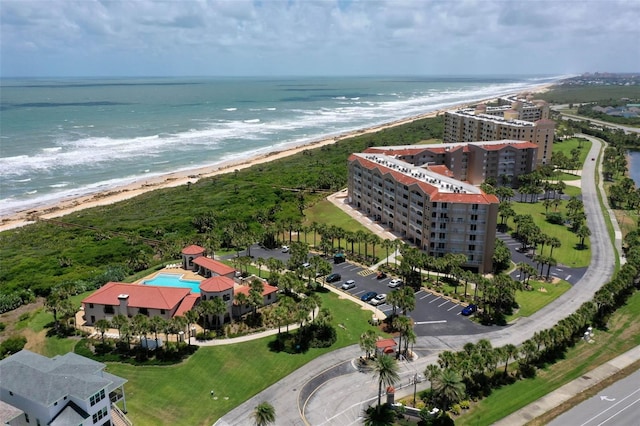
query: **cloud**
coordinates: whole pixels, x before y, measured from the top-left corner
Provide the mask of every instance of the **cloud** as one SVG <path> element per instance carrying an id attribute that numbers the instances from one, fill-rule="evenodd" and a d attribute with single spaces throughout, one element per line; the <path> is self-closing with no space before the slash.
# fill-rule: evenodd
<path id="1" fill-rule="evenodd" d="M 608 70 L 630 71 L 638 68 L 640 2 L 633 0 L 552 1 L 548 0 L 511 1 L 493 0 L 430 1 L 412 0 L 189 0 L 185 1 L 119 0 L 61 0 L 39 1 L 4 0 L 0 9 L 0 50 L 2 75 L 48 75 L 52 72 L 73 75 L 100 72 L 100 63 L 104 72 L 123 75 L 179 73 L 188 75 L 241 74 L 276 74 L 501 73 L 505 70 L 521 73 L 557 73 Z"/>

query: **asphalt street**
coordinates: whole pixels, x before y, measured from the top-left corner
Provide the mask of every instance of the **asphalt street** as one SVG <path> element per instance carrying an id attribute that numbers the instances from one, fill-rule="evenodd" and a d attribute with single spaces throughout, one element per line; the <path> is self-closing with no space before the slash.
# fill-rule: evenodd
<path id="1" fill-rule="evenodd" d="M 582 426 L 619 425 L 640 425 L 640 370 L 635 373 L 619 381 L 561 415 L 548 424 L 552 426 L 578 425 Z"/>
<path id="2" fill-rule="evenodd" d="M 323 383 L 312 393 L 303 406 L 299 405 L 299 390 L 320 373 L 350 359 L 358 357 L 363 354 L 357 344 L 330 353 L 317 358 L 223 416 L 216 424 L 221 426 L 228 425 L 252 425 L 251 414 L 254 407 L 262 401 L 269 401 L 276 409 L 278 424 L 284 425 L 317 424 L 337 424 L 342 425 L 359 424 L 362 411 L 376 396 L 377 386 L 373 386 L 373 374 L 355 373 L 338 376 Z M 592 238 L 592 256 L 590 264 L 580 280 L 554 302 L 527 318 L 522 318 L 510 327 L 488 328 L 486 333 L 470 334 L 421 335 L 413 348 L 418 352 L 429 354 L 403 366 L 407 371 L 422 372 L 428 364 L 436 362 L 438 352 L 445 350 L 459 350 L 467 342 L 475 342 L 484 338 L 490 340 L 495 347 L 509 343 L 518 345 L 533 335 L 536 331 L 549 328 L 592 298 L 594 293 L 612 276 L 616 255 L 609 238 Z M 587 161 L 584 166 L 582 177 L 582 190 L 587 222 L 593 236 L 608 236 L 604 216 L 601 211 L 595 184 L 596 162 Z M 413 388 L 407 381 L 408 374 L 403 380 L 403 386 L 398 387 L 397 394 L 412 394 Z M 597 158 L 602 145 L 598 139 L 589 138 L 594 141 L 589 156 Z M 616 247 L 620 244 L 619 229 L 616 229 Z M 424 382 L 417 385 L 418 390 L 427 388 L 428 384 Z"/>

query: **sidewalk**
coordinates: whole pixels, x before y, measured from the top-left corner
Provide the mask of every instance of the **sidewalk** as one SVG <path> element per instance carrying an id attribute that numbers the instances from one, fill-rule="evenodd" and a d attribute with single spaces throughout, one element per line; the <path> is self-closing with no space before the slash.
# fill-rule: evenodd
<path id="1" fill-rule="evenodd" d="M 577 395 L 587 390 L 621 370 L 627 367 L 640 359 L 640 345 L 600 366 L 591 371 L 586 375 L 572 381 L 534 402 L 528 405 L 495 423 L 495 425 L 504 426 L 524 425 L 529 422 L 562 404 Z"/>

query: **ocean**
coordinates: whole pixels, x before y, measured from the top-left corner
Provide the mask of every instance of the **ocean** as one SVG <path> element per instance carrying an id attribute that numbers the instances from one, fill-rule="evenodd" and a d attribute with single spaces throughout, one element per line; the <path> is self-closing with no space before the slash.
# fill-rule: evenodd
<path id="1" fill-rule="evenodd" d="M 211 78 L 7 79 L 0 80 L 0 216 L 4 217 L 17 212 L 53 204 L 61 200 L 103 191 L 164 174 L 239 160 L 394 121 L 465 103 L 521 91 L 560 80 L 562 76 L 492 77 L 389 77 Z"/>

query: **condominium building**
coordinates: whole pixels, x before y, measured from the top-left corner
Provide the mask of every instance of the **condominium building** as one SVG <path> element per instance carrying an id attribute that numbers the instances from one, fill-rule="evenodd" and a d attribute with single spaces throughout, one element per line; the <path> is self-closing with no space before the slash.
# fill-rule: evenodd
<path id="1" fill-rule="evenodd" d="M 548 119 L 548 108 L 530 106 L 524 107 L 516 101 L 516 110 L 512 107 L 488 107 L 484 105 L 480 105 L 475 108 L 468 108 L 445 112 L 443 142 L 450 143 L 484 141 L 507 139 L 532 142 L 538 147 L 537 160 L 538 165 L 546 164 L 550 161 L 555 129 L 555 121 Z M 533 121 L 527 120 L 542 117 Z"/>
<path id="2" fill-rule="evenodd" d="M 426 167 L 435 172 L 477 185 L 481 184 L 488 178 L 494 178 L 500 184 L 508 184 L 517 186 L 517 177 L 523 174 L 531 173 L 536 167 L 538 146 L 527 141 L 511 140 L 494 141 L 448 144 L 389 146 L 368 148 L 365 153 L 383 154 L 391 156 L 416 166 Z"/>
<path id="3" fill-rule="evenodd" d="M 454 178 L 446 167 L 441 165 L 423 167 L 404 161 L 396 156 L 373 152 L 351 154 L 349 158 L 348 200 L 351 205 L 434 257 L 441 257 L 448 253 L 461 253 L 467 257 L 466 267 L 485 273 L 491 271 L 495 242 L 498 202 L 497 196 L 484 193 L 480 188 Z"/>

